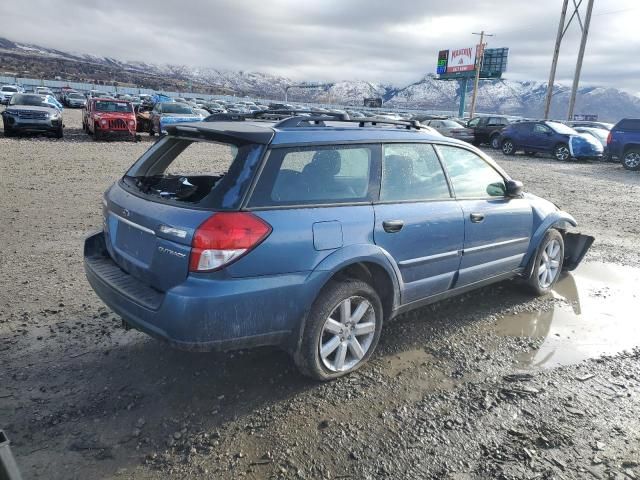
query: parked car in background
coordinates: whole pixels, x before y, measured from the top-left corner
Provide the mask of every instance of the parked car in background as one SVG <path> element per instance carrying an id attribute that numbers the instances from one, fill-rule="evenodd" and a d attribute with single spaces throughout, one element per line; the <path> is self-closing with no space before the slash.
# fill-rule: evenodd
<path id="1" fill-rule="evenodd" d="M 613 123 L 593 121 L 567 121 L 566 124 L 573 128 L 577 127 L 596 128 L 602 129 L 611 130 L 614 125 Z"/>
<path id="2" fill-rule="evenodd" d="M 473 143 L 476 145 L 486 144 L 490 144 L 492 148 L 499 149 L 500 147 L 500 135 L 503 128 L 511 124 L 515 120 L 511 117 L 503 116 L 489 116 L 485 117 L 477 117 L 470 119 L 467 123 L 467 127 L 473 131 L 474 137 Z"/>
<path id="3" fill-rule="evenodd" d="M 200 116 L 196 114 L 190 106 L 186 104 L 175 102 L 161 102 L 155 104 L 150 115 L 150 135 L 161 134 L 165 134 L 167 125 L 174 125 L 180 123 L 193 122 L 203 120 Z"/>
<path id="4" fill-rule="evenodd" d="M 136 140 L 136 118 L 132 104 L 128 101 L 105 98 L 92 98 L 88 100 L 83 112 L 83 129 L 97 141 L 106 137 L 123 137 Z"/>
<path id="5" fill-rule="evenodd" d="M 607 150 L 609 159 L 615 161 L 620 161 L 625 169 L 637 171 L 640 170 L 640 119 L 625 118 L 616 123 L 609 133 L 607 144 Z"/>
<path id="6" fill-rule="evenodd" d="M 449 137 L 468 142 L 473 142 L 475 137 L 473 130 L 463 127 L 457 122 L 447 119 L 436 119 L 434 120 L 426 120 L 422 123 L 433 128 L 443 135 Z"/>
<path id="7" fill-rule="evenodd" d="M 310 126 L 305 117 L 290 117 L 278 123 L 263 121 L 218 121 L 166 126 L 168 135 L 154 144 L 105 194 L 103 201 L 104 230 L 86 238 L 84 252 L 85 273 L 96 294 L 129 325 L 186 350 L 215 350 L 277 344 L 291 353 L 301 372 L 320 380 L 330 380 L 358 369 L 372 356 L 385 322 L 402 313 L 494 282 L 522 277 L 536 294 L 548 294 L 564 270 L 575 269 L 594 239 L 568 231 L 577 224 L 571 216 L 544 199 L 523 192 L 523 187 L 484 153 L 463 142 L 426 132 L 410 123 L 343 121 Z M 193 155 L 201 157 L 202 170 L 193 170 Z"/>
<path id="8" fill-rule="evenodd" d="M 587 127 L 578 126 L 573 129 L 584 135 L 589 135 L 597 139 L 602 145 L 605 149 L 604 156 L 607 156 L 606 150 L 607 144 L 607 139 L 609 134 L 609 130 L 602 128 Z"/>
<path id="9" fill-rule="evenodd" d="M 85 106 L 87 98 L 82 94 L 78 92 L 69 92 L 64 95 L 63 99 L 63 103 L 67 106 L 71 108 L 81 108 Z"/>
<path id="10" fill-rule="evenodd" d="M 581 134 L 564 124 L 550 121 L 524 121 L 512 123 L 501 132 L 501 142 L 502 152 L 506 155 L 512 155 L 519 151 L 523 151 L 529 155 L 541 152 L 552 154 L 558 160 L 565 161 L 571 159 L 602 159 L 604 150 L 602 144 L 592 136 Z"/>
<path id="11" fill-rule="evenodd" d="M 50 88 L 46 87 L 36 87 L 34 92 L 41 95 L 49 95 L 54 96 L 54 94 L 52 90 Z"/>
<path id="12" fill-rule="evenodd" d="M 19 93 L 23 93 L 24 89 L 17 85 L 5 85 L 0 88 L 0 104 L 8 105 L 9 101 L 14 94 Z"/>
<path id="13" fill-rule="evenodd" d="M 10 137 L 20 133 L 45 133 L 54 135 L 57 138 L 63 138 L 63 118 L 61 110 L 50 103 L 46 102 L 44 96 L 36 94 L 14 93 L 9 101 L 9 104 L 6 109 L 2 114 L 5 136 Z"/>

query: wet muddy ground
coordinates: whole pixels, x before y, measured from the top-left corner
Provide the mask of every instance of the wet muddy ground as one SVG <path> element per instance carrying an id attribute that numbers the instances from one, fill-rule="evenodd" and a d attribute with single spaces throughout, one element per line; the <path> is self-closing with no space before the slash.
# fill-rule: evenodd
<path id="1" fill-rule="evenodd" d="M 613 164 L 557 162 L 549 158 L 493 155 L 516 178 L 523 180 L 528 190 L 549 198 L 576 216 L 583 230 L 598 238 L 582 267 L 562 279 L 553 295 L 535 299 L 513 282 L 506 282 L 405 315 L 385 327 L 377 354 L 368 366 L 353 375 L 328 384 L 317 384 L 299 375 L 286 355 L 272 348 L 223 354 L 188 353 L 172 350 L 138 332 L 122 330 L 119 320 L 95 298 L 84 278 L 81 260 L 82 238 L 87 231 L 100 225 L 100 195 L 150 143 L 91 142 L 80 130 L 78 111 L 67 112 L 65 140 L 0 138 L 0 157 L 4 173 L 0 177 L 0 268 L 0 427 L 5 429 L 26 479 L 352 478 L 515 479 L 640 479 L 640 253 L 640 176 Z"/>

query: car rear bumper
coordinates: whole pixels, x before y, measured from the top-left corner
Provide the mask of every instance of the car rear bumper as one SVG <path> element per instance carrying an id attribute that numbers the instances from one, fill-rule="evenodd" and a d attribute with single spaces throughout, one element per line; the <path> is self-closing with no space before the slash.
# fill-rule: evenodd
<path id="1" fill-rule="evenodd" d="M 164 341 L 176 348 L 195 351 L 227 350 L 265 345 L 286 345 L 300 325 L 308 307 L 304 294 L 308 273 L 304 272 L 284 275 L 243 278 L 226 278 L 214 279 L 191 275 L 180 284 L 164 292 L 156 290 L 133 277 L 119 268 L 107 253 L 103 231 L 90 236 L 85 240 L 84 255 L 84 266 L 88 281 L 102 301 L 132 327 Z"/>

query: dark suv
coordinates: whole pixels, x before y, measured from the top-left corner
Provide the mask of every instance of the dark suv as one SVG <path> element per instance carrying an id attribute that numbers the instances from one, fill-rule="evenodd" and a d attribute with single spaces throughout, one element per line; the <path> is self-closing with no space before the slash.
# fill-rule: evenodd
<path id="1" fill-rule="evenodd" d="M 302 372 L 324 381 L 357 369 L 372 355 L 380 336 L 383 323 L 403 312 L 507 278 L 523 277 L 537 294 L 548 293 L 564 269 L 574 269 L 594 238 L 568 232 L 576 220 L 550 202 L 523 192 L 521 183 L 513 180 L 488 156 L 468 144 L 426 131 L 417 122 L 364 119 L 353 121 L 343 114 L 338 122 L 326 114 L 319 117 L 292 117 L 279 121 L 211 121 L 167 126 L 168 135 L 157 141 L 106 193 L 103 200 L 104 229 L 86 238 L 84 254 L 86 275 L 95 292 L 130 325 L 180 348 L 194 350 L 229 349 L 262 345 L 279 345 L 291 353 Z"/>
<path id="2" fill-rule="evenodd" d="M 472 119 L 467 122 L 467 127 L 473 130 L 474 139 L 473 141 L 474 145 L 486 144 L 490 144 L 493 149 L 500 149 L 500 134 L 503 128 L 512 123 L 513 120 L 505 116 L 490 116 L 488 117 L 477 117 Z"/>
<path id="3" fill-rule="evenodd" d="M 607 147 L 608 155 L 610 160 L 619 160 L 626 169 L 635 171 L 640 170 L 640 119 L 622 119 L 612 128 L 607 139 Z"/>

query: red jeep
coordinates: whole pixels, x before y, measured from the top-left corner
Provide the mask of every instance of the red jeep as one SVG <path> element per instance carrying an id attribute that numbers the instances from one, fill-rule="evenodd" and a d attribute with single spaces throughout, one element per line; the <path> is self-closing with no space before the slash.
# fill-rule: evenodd
<path id="1" fill-rule="evenodd" d="M 95 141 L 107 136 L 126 136 L 136 141 L 136 119 L 133 106 L 130 102 L 120 100 L 104 98 L 90 98 L 83 110 L 83 128 L 89 135 L 93 135 Z"/>

